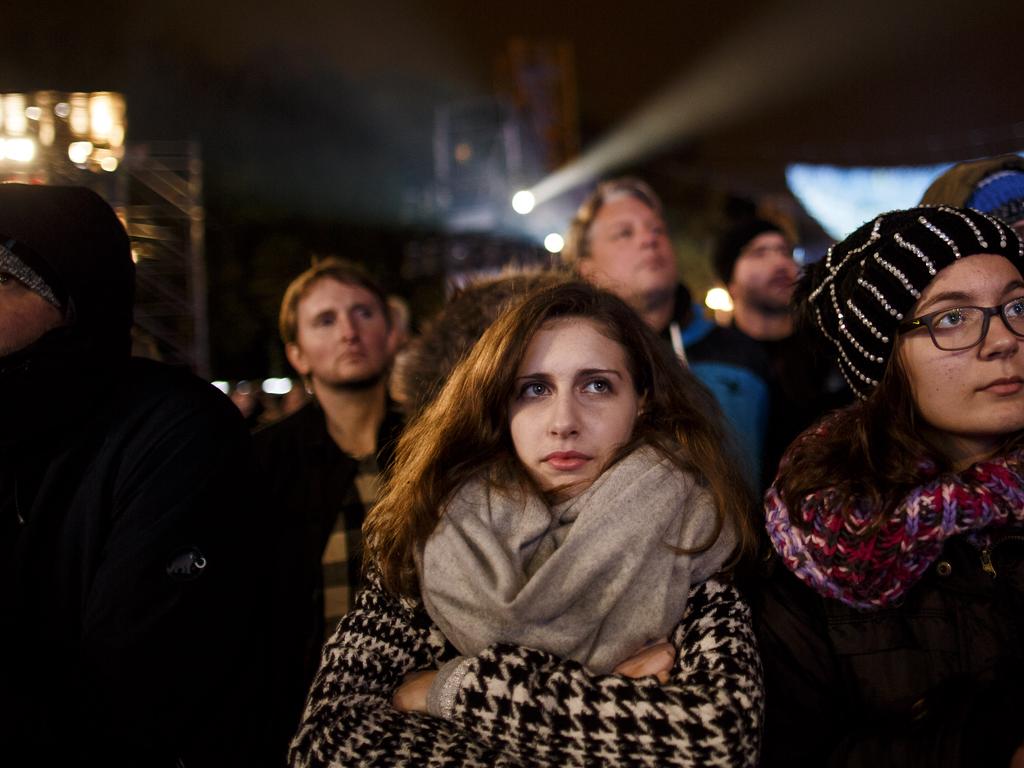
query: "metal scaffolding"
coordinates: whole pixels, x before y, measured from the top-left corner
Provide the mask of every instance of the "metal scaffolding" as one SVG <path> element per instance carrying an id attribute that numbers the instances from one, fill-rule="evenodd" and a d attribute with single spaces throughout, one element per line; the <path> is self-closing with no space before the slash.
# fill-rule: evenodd
<path id="1" fill-rule="evenodd" d="M 169 361 L 188 365 L 201 376 L 209 377 L 209 346 L 204 237 L 204 209 L 202 203 L 202 164 L 198 144 L 194 142 L 154 142 L 128 145 L 121 171 L 126 175 L 124 216 L 137 266 L 135 318 L 138 328 L 156 344 L 161 356 Z"/>

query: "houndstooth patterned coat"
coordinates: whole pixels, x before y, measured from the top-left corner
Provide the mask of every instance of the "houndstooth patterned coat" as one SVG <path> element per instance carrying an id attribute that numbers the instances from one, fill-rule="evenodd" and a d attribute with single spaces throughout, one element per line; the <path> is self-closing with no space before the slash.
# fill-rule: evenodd
<path id="1" fill-rule="evenodd" d="M 347 766 L 407 766 L 496 768 L 500 766 L 754 766 L 757 761 L 763 710 L 762 676 L 748 609 L 733 586 L 713 579 L 692 587 L 685 613 L 670 638 L 679 651 L 669 684 L 661 685 L 652 677 L 637 680 L 588 672 L 582 665 L 539 651 L 506 644 L 493 645 L 473 659 L 459 689 L 450 720 L 392 710 L 390 697 L 408 671 L 438 667 L 458 654 L 420 607 L 385 593 L 376 579 L 371 579 L 326 646 L 301 724 L 291 746 L 290 763 L 294 767 Z"/>

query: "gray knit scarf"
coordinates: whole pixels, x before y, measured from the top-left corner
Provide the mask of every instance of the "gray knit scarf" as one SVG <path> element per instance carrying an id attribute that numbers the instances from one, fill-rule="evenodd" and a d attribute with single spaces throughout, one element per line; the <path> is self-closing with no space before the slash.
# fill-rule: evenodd
<path id="1" fill-rule="evenodd" d="M 716 514 L 710 493 L 651 447 L 641 447 L 603 473 L 587 490 L 553 508 L 537 495 L 503 491 L 479 477 L 458 489 L 417 559 L 422 598 L 429 615 L 461 654 L 475 655 L 494 642 L 508 642 L 539 649 L 579 661 L 593 671 L 604 674 L 652 640 L 665 639 L 683 615 L 689 588 L 714 574 L 731 553 L 737 537 L 725 525 L 712 546 L 695 555 L 679 554 L 674 548 L 690 549 L 705 545 L 715 530 Z"/>

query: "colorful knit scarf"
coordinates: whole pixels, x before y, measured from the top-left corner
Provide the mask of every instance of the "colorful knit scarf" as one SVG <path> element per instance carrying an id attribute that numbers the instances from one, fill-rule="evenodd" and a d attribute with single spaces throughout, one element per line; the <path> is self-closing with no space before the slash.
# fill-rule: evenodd
<path id="1" fill-rule="evenodd" d="M 976 539 L 988 528 L 1024 525 L 1024 451 L 1016 451 L 999 458 L 976 464 L 961 473 L 939 475 L 909 493 L 879 525 L 875 524 L 876 511 L 858 498 L 842 497 L 832 488 L 807 495 L 794 515 L 784 503 L 775 485 L 766 494 L 767 531 L 774 547 L 787 566 L 801 580 L 822 595 L 865 610 L 892 605 L 914 585 L 939 556 L 946 540 L 961 533 Z"/>

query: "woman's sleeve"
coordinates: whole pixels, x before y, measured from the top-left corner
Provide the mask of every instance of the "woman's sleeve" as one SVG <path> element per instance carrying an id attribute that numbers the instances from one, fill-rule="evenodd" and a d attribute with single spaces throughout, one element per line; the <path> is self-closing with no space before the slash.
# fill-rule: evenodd
<path id="1" fill-rule="evenodd" d="M 292 742 L 289 757 L 290 766 L 365 765 L 425 765 L 439 749 L 469 763 L 479 755 L 449 724 L 424 715 L 397 712 L 391 705 L 392 694 L 408 671 L 436 667 L 445 650 L 444 637 L 419 613 L 384 591 L 373 575 L 358 596 L 354 609 L 345 615 L 323 651 L 321 665 L 315 677 L 298 731 Z"/>
<path id="2" fill-rule="evenodd" d="M 761 668 L 753 634 L 749 609 L 732 585 L 713 579 L 691 588 L 685 615 L 671 636 L 678 653 L 669 683 L 662 685 L 653 677 L 636 680 L 613 674 L 596 676 L 577 663 L 542 652 L 501 643 L 467 660 L 451 712 L 451 722 L 488 749 L 502 752 L 527 765 L 654 765 L 751 766 L 757 763 L 763 705 Z"/>

